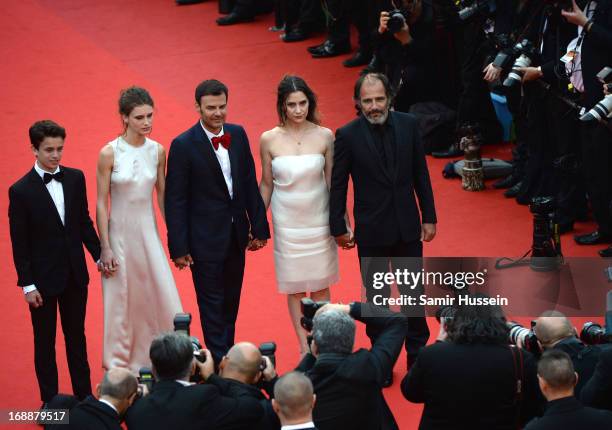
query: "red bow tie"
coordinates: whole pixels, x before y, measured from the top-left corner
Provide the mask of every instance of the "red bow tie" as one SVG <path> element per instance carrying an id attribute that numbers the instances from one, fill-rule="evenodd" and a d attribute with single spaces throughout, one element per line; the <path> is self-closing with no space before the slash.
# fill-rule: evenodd
<path id="1" fill-rule="evenodd" d="M 213 137 L 211 141 L 215 151 L 218 150 L 220 144 L 225 148 L 229 150 L 229 149 L 231 142 L 231 137 L 230 133 L 225 132 L 223 136 L 217 137 Z"/>

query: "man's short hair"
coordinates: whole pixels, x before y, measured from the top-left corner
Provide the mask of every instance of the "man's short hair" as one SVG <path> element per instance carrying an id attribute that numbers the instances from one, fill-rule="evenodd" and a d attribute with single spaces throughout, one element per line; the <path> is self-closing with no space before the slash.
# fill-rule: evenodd
<path id="1" fill-rule="evenodd" d="M 573 364 L 571 358 L 566 352 L 556 349 L 552 349 L 544 352 L 537 366 L 537 373 L 551 388 L 558 389 L 568 389 L 573 388 L 576 382 L 576 377 Z"/>
<path id="2" fill-rule="evenodd" d="M 316 343 L 319 354 L 324 353 L 331 353 L 350 354 L 353 350 L 355 334 L 355 323 L 352 317 L 344 312 L 333 310 L 329 310 L 316 315 L 313 320 L 313 338 Z"/>
<path id="3" fill-rule="evenodd" d="M 29 136 L 31 144 L 36 150 L 38 150 L 43 140 L 47 137 L 60 137 L 65 140 L 66 134 L 65 129 L 58 124 L 53 121 L 49 120 L 42 120 L 36 122 L 30 127 L 29 132 Z"/>
<path id="4" fill-rule="evenodd" d="M 186 335 L 173 332 L 169 332 L 160 335 L 154 339 L 151 345 L 149 354 L 156 377 L 161 380 L 180 380 L 190 375 L 193 359 L 193 349 L 191 341 Z"/>
<path id="5" fill-rule="evenodd" d="M 228 89 L 226 85 L 219 81 L 215 79 L 210 79 L 202 82 L 196 87 L 195 94 L 195 100 L 198 105 L 200 105 L 202 97 L 209 95 L 217 96 L 225 93 L 226 99 L 228 99 Z"/>
<path id="6" fill-rule="evenodd" d="M 114 368 L 116 369 L 110 369 L 104 373 L 103 379 L 99 387 L 99 396 L 108 396 L 116 399 L 123 400 L 127 399 L 137 391 L 138 387 L 138 383 L 136 377 L 126 370 L 123 372 L 116 372 L 120 369 Z"/>
<path id="7" fill-rule="evenodd" d="M 361 89 L 363 85 L 366 81 L 370 83 L 374 81 L 378 81 L 381 82 L 385 90 L 386 95 L 390 102 L 394 99 L 394 93 L 389 80 L 385 74 L 381 73 L 374 73 L 370 72 L 361 74 L 355 83 L 354 90 L 354 100 L 359 102 L 361 95 Z"/>
<path id="8" fill-rule="evenodd" d="M 541 314 L 534 328 L 537 337 L 543 345 L 549 345 L 557 341 L 570 337 L 575 337 L 575 331 L 569 319 L 561 312 L 554 310 L 550 310 Z"/>
<path id="9" fill-rule="evenodd" d="M 286 374 L 277 381 L 274 387 L 274 399 L 280 410 L 283 415 L 288 418 L 298 418 L 310 413 L 313 405 L 313 386 L 311 380 L 300 372 L 294 371 Z"/>

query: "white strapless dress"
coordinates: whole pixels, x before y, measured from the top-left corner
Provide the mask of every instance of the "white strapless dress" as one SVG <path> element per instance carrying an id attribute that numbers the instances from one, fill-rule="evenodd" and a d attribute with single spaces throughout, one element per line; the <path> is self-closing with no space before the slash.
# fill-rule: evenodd
<path id="1" fill-rule="evenodd" d="M 274 234 L 273 238 L 276 276 L 279 292 L 288 294 L 317 291 L 328 287 L 338 281 L 338 256 L 335 240 L 330 236 L 329 221 L 329 194 L 324 175 L 325 157 L 320 154 L 305 154 L 294 156 L 278 156 L 272 160 L 272 169 L 274 186 L 271 201 L 271 206 Z"/>

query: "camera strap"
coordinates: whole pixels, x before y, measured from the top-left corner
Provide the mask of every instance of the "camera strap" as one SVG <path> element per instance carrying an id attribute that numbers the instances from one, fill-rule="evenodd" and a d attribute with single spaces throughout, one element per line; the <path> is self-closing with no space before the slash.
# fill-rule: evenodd
<path id="1" fill-rule="evenodd" d="M 524 374 L 523 355 L 522 350 L 515 345 L 509 345 L 512 356 L 514 368 L 515 382 L 515 393 L 516 415 L 516 428 L 519 429 L 521 428 L 520 422 L 521 420 L 521 407 L 523 395 L 524 379 Z"/>

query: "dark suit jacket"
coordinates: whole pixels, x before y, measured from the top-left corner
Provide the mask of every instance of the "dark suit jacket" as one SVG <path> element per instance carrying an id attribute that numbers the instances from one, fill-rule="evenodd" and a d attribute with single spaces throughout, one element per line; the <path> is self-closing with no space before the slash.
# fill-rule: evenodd
<path id="1" fill-rule="evenodd" d="M 88 211 L 85 177 L 80 170 L 63 167 L 59 168 L 64 172 L 63 187 L 65 206 L 65 225 L 62 224 L 59 214 L 45 185 L 34 168 L 9 188 L 9 219 L 14 261 L 18 277 L 17 285 L 22 286 L 34 284 L 43 296 L 53 296 L 62 293 L 71 275 L 77 284 L 84 287 L 88 284 L 89 278 L 84 255 L 83 243 L 95 261 L 100 257 L 100 243 Z"/>
<path id="2" fill-rule="evenodd" d="M 570 337 L 555 344 L 554 348 L 566 352 L 571 358 L 575 371 L 579 374 L 578 382 L 575 387 L 574 392 L 578 399 L 583 388 L 592 377 L 602 351 L 599 345 L 586 345 L 575 337 Z"/>
<path id="3" fill-rule="evenodd" d="M 533 419 L 525 428 L 525 430 L 573 430 L 577 429 L 600 430 L 607 430 L 612 429 L 612 412 L 599 410 L 592 408 L 583 406 L 575 397 L 568 397 L 556 400 L 548 402 L 544 415 L 540 418 Z"/>
<path id="4" fill-rule="evenodd" d="M 211 375 L 207 382 L 217 387 L 222 395 L 235 399 L 248 398 L 255 400 L 261 405 L 264 412 L 260 421 L 251 423 L 250 429 L 256 430 L 276 430 L 280 429 L 280 422 L 278 417 L 272 407 L 271 402 L 262 392 L 258 387 L 245 384 L 239 381 L 223 378 L 217 375 Z M 273 385 L 271 390 L 266 390 L 270 396 L 273 391 Z"/>
<path id="5" fill-rule="evenodd" d="M 588 109 L 592 108 L 596 103 L 604 97 L 602 85 L 597 79 L 596 76 L 603 67 L 612 66 L 612 0 L 599 0 L 593 18 L 593 24 L 590 30 L 585 36 L 582 48 L 581 57 L 581 64 L 584 83 L 585 88 L 584 97 L 581 103 Z"/>
<path id="6" fill-rule="evenodd" d="M 387 171 L 377 149 L 366 119 L 362 116 L 337 130 L 334 151 L 334 161 L 330 192 L 330 230 L 333 237 L 346 233 L 345 219 L 346 204 L 349 176 L 352 178 L 354 191 L 354 212 L 356 241 L 358 245 L 369 246 L 387 246 L 398 242 L 397 231 L 404 242 L 419 240 L 421 229 L 421 217 L 423 223 L 436 223 L 433 194 L 423 148 L 421 143 L 416 120 L 413 115 L 396 112 L 390 112 L 393 124 L 396 151 L 395 158 L 395 173 L 391 174 Z M 415 194 L 417 196 L 422 217 L 419 214 Z"/>
<path id="7" fill-rule="evenodd" d="M 89 397 L 69 411 L 69 424 L 68 429 L 83 430 L 81 429 L 96 430 L 121 430 L 120 418 L 116 411 L 104 403 L 92 397 Z M 57 430 L 63 426 L 56 426 Z"/>
<path id="8" fill-rule="evenodd" d="M 335 354 L 321 354 L 316 359 L 310 354 L 306 355 L 296 370 L 304 372 L 312 381 L 317 400 L 314 407 L 313 416 L 315 424 L 319 430 L 356 429 L 370 430 L 383 429 L 397 429 L 398 427 L 382 393 L 382 384 L 391 371 L 401 349 L 405 337 L 407 321 L 402 315 L 393 313 L 384 308 L 378 308 L 368 303 L 356 303 L 351 306 L 351 316 L 357 320 L 363 321 L 379 328 L 381 333 L 370 350 L 361 349 L 349 355 Z M 366 318 L 361 315 L 377 315 L 377 318 Z"/>
<path id="9" fill-rule="evenodd" d="M 588 382 L 583 388 L 580 395 L 581 401 L 587 406 L 604 409 L 612 410 L 612 349 L 606 349 L 600 354 L 598 363 L 592 376 Z"/>
<path id="10" fill-rule="evenodd" d="M 461 345 L 448 342 L 440 342 L 422 349 L 416 361 L 401 384 L 402 393 L 407 400 L 417 403 L 425 403 L 419 429 L 454 430 L 461 429 L 513 430 L 517 428 L 517 416 L 519 409 L 515 403 L 517 379 L 513 355 L 507 345 Z M 539 389 L 537 383 L 535 363 L 530 354 L 523 350 L 524 376 L 523 392 L 520 412 L 523 417 L 520 422 L 525 422 L 532 417 L 542 400 L 538 400 Z"/>
<path id="11" fill-rule="evenodd" d="M 234 229 L 239 244 L 243 249 L 247 245 L 249 231 L 255 238 L 265 239 L 270 237 L 265 208 L 259 192 L 253 158 L 245 131 L 240 125 L 224 124 L 224 133 L 231 133 L 231 143 L 229 151 L 233 186 L 233 199 L 229 194 L 222 171 L 211 144 L 199 122 L 173 140 L 169 153 L 165 197 L 165 210 L 168 232 L 168 244 L 171 257 L 175 258 L 190 254 L 194 259 L 218 261 L 223 261 L 227 254 Z"/>
<path id="12" fill-rule="evenodd" d="M 263 412 L 259 403 L 255 400 L 248 398 L 233 399 L 221 395 L 217 387 L 207 384 L 184 386 L 175 381 L 160 381 L 154 385 L 152 392 L 148 395 L 136 401 L 128 410 L 126 421 L 129 430 L 166 430 L 171 429 L 192 430 L 223 429 L 239 429 L 248 428 L 250 423 L 260 420 Z"/>

